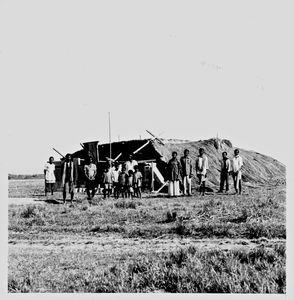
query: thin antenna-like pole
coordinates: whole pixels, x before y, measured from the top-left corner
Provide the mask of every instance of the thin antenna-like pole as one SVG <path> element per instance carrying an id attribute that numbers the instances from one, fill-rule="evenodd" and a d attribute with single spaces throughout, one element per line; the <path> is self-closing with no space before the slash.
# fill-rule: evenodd
<path id="1" fill-rule="evenodd" d="M 112 154 L 111 139 L 111 123 L 110 116 L 110 112 L 108 112 L 109 122 L 109 146 L 110 144 L 109 148 L 110 152 L 109 157 L 112 158 Z"/>

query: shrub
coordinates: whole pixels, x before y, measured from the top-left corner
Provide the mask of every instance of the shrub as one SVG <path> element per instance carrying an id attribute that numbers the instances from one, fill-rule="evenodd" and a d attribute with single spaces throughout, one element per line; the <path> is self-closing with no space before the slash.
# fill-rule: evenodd
<path id="1" fill-rule="evenodd" d="M 120 200 L 114 203 L 115 207 L 119 208 L 132 209 L 136 209 L 137 205 L 137 203 L 133 201 L 125 200 Z"/>
<path id="2" fill-rule="evenodd" d="M 36 214 L 36 206 L 32 205 L 28 205 L 30 206 L 25 207 L 23 211 L 20 213 L 20 217 L 25 218 L 30 218 L 35 216 Z"/>

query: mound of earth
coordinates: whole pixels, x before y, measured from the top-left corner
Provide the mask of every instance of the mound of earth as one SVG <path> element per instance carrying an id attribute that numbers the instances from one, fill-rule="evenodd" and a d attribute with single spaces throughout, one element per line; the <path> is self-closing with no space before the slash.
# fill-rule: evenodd
<path id="1" fill-rule="evenodd" d="M 170 158 L 173 151 L 177 151 L 179 159 L 182 156 L 185 149 L 189 149 L 191 158 L 195 161 L 200 147 L 204 148 L 207 156 L 209 165 L 208 178 L 208 185 L 214 186 L 219 185 L 220 177 L 220 163 L 223 151 L 227 151 L 229 159 L 232 159 L 234 150 L 236 148 L 240 149 L 240 155 L 243 159 L 244 165 L 242 176 L 244 182 L 249 185 L 278 185 L 286 183 L 286 170 L 285 165 L 273 158 L 256 152 L 234 147 L 229 140 L 211 139 L 207 140 L 202 140 L 178 143 L 166 142 L 163 146 L 156 141 L 153 142 L 153 146 L 161 156 L 161 160 L 167 163 Z"/>

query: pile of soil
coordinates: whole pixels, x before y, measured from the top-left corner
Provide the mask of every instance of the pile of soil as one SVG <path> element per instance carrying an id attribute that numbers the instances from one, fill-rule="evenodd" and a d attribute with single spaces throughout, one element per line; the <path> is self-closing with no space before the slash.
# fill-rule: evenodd
<path id="1" fill-rule="evenodd" d="M 285 165 L 273 158 L 259 153 L 257 152 L 245 150 L 237 147 L 233 147 L 232 142 L 228 140 L 213 139 L 203 140 L 178 143 L 166 142 L 163 146 L 156 141 L 152 144 L 161 155 L 161 158 L 166 164 L 171 157 L 171 153 L 176 150 L 179 158 L 182 156 L 185 149 L 189 149 L 191 158 L 195 161 L 199 153 L 199 148 L 204 148 L 208 159 L 209 168 L 207 182 L 210 185 L 214 187 L 219 185 L 220 179 L 220 164 L 222 157 L 222 152 L 225 151 L 228 153 L 228 157 L 232 159 L 234 155 L 234 149 L 238 148 L 244 164 L 242 175 L 243 183 L 253 186 L 260 185 L 280 185 L 286 183 L 286 170 Z M 194 175 L 195 173 L 195 165 L 194 167 Z"/>

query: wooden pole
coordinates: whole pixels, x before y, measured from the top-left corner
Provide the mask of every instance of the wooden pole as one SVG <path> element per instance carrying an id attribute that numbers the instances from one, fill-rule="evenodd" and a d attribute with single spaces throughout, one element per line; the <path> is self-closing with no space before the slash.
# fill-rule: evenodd
<path id="1" fill-rule="evenodd" d="M 54 148 L 52 148 L 55 152 L 59 154 L 62 158 L 65 158 L 59 151 Z"/>
<path id="2" fill-rule="evenodd" d="M 154 164 L 152 161 L 151 166 L 151 191 L 154 192 L 154 172 L 153 167 L 154 169 Z"/>
<path id="3" fill-rule="evenodd" d="M 97 164 L 99 161 L 99 151 L 98 146 L 99 142 L 97 142 L 96 149 L 97 155 L 96 153 L 97 157 Z"/>
<path id="4" fill-rule="evenodd" d="M 110 112 L 108 112 L 109 124 L 109 140 L 110 150 L 109 148 L 110 152 L 109 157 L 112 158 L 112 154 L 111 139 L 111 125 L 110 116 Z"/>

